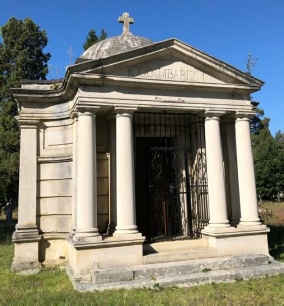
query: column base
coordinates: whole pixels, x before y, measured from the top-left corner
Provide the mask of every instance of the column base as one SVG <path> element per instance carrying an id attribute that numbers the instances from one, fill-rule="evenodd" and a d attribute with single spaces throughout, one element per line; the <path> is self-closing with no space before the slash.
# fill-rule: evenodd
<path id="1" fill-rule="evenodd" d="M 205 227 L 202 231 L 202 234 L 215 235 L 213 234 L 219 235 L 223 235 L 227 233 L 231 233 L 235 232 L 236 228 L 229 225 L 231 224 L 228 224 L 228 226 L 219 227 L 212 225 L 211 226 L 209 225 Z"/>
<path id="2" fill-rule="evenodd" d="M 41 264 L 39 262 L 39 241 L 41 240 L 41 236 L 39 235 L 38 230 L 36 226 L 25 226 L 17 224 L 16 226 L 16 230 L 13 235 L 12 239 L 15 244 L 15 249 L 14 256 L 11 268 L 12 271 L 22 274 L 34 274 L 39 272 L 41 268 Z"/>
<path id="3" fill-rule="evenodd" d="M 75 243 L 98 243 L 102 241 L 102 237 L 99 233 L 97 228 L 92 228 L 90 229 L 77 229 L 75 234 L 73 235 L 73 239 Z"/>
<path id="4" fill-rule="evenodd" d="M 113 234 L 113 237 L 117 240 L 129 240 L 133 239 L 142 238 L 142 234 L 138 232 L 134 233 L 119 233 L 121 232 L 117 233 L 116 230 Z"/>
<path id="5" fill-rule="evenodd" d="M 129 225 L 125 226 L 121 225 L 117 225 L 116 228 L 115 233 L 118 234 L 134 234 L 139 233 L 138 230 L 137 226 L 135 225 Z"/>
<path id="6" fill-rule="evenodd" d="M 135 237 L 142 237 L 142 236 L 141 232 L 140 234 L 136 225 L 131 225 L 133 226 L 117 226 L 115 231 L 112 236 L 118 239 L 131 239 Z"/>
<path id="7" fill-rule="evenodd" d="M 259 218 L 248 218 L 250 219 L 241 218 L 239 224 L 240 225 L 245 226 L 249 226 L 262 225 L 262 224 Z"/>
<path id="8" fill-rule="evenodd" d="M 242 231 L 259 231 L 268 230 L 268 228 L 265 224 L 261 224 L 261 222 L 241 222 L 237 225 L 237 229 L 238 229 Z"/>
<path id="9" fill-rule="evenodd" d="M 28 226 L 17 224 L 15 228 L 16 229 L 14 233 L 13 234 L 12 239 L 14 242 L 31 241 L 36 241 L 40 240 L 40 238 L 37 226 L 35 225 Z"/>

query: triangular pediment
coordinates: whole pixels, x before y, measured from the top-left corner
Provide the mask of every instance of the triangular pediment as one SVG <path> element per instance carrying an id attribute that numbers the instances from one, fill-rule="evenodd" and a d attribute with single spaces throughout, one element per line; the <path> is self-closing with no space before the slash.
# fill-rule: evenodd
<path id="1" fill-rule="evenodd" d="M 242 85 L 256 87 L 261 87 L 263 82 L 241 71 L 230 65 L 194 48 L 183 43 L 175 39 L 172 39 L 152 45 L 144 47 L 107 58 L 95 61 L 83 64 L 88 69 L 83 69 L 88 73 L 101 74 L 133 79 L 157 80 L 167 82 L 175 82 L 198 83 L 211 84 Z"/>
<path id="2" fill-rule="evenodd" d="M 169 81 L 197 82 L 206 83 L 225 83 L 213 75 L 193 65 L 188 63 L 181 59 L 176 56 L 170 55 L 160 56 L 154 59 L 136 62 L 128 62 L 127 66 L 122 67 L 119 69 L 110 69 L 106 71 L 109 74 L 126 77 L 158 80 Z"/>

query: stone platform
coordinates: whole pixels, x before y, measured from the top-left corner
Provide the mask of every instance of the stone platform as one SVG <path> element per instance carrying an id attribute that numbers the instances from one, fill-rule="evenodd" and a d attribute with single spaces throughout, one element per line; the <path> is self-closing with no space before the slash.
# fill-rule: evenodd
<path id="1" fill-rule="evenodd" d="M 156 254 L 157 258 L 156 263 L 150 263 L 137 266 L 113 268 L 94 270 L 91 273 L 91 281 L 81 281 L 73 279 L 73 272 L 69 265 L 67 268 L 67 272 L 76 290 L 81 291 L 88 291 L 114 289 L 148 288 L 177 286 L 184 287 L 193 286 L 207 283 L 232 282 L 237 280 L 263 277 L 275 275 L 284 273 L 284 264 L 274 261 L 271 257 L 261 254 L 252 254 L 232 256 L 185 260 L 179 261 L 163 262 L 165 257 L 169 259 L 169 252 L 161 252 Z M 174 259 L 175 254 L 173 253 L 171 259 Z M 156 255 L 151 254 L 152 258 Z"/>

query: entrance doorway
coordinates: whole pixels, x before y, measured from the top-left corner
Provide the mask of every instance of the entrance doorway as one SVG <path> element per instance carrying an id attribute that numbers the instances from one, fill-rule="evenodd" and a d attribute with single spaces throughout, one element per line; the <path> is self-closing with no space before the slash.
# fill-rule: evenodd
<path id="1" fill-rule="evenodd" d="M 207 183 L 203 181 L 205 188 L 198 183 L 200 176 L 200 172 L 196 166 L 198 153 L 200 156 L 200 143 L 196 154 L 192 152 L 195 145 L 193 140 L 189 138 L 189 129 L 192 124 L 192 120 L 188 120 L 185 115 L 171 114 L 152 114 L 138 113 L 134 115 L 135 147 L 135 167 L 136 201 L 136 221 L 139 230 L 146 238 L 147 242 L 182 239 L 187 238 L 197 238 L 201 236 L 201 229 L 208 223 L 207 198 L 207 194 L 204 190 L 207 189 Z M 202 186 L 204 193 L 200 192 Z"/>

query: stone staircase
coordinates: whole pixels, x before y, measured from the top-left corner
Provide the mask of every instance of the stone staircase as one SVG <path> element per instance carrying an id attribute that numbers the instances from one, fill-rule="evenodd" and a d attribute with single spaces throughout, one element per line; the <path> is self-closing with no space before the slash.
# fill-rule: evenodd
<path id="1" fill-rule="evenodd" d="M 171 242 L 167 242 L 148 244 L 144 245 L 143 250 L 143 265 L 149 264 L 164 263 L 172 262 L 185 261 L 196 259 L 209 258 L 216 257 L 216 250 L 212 248 L 208 248 L 206 239 L 201 239 L 199 240 L 188 240 Z"/>
<path id="2" fill-rule="evenodd" d="M 91 277 L 92 281 L 81 281 L 73 279 L 71 269 L 67 266 L 67 272 L 73 283 L 75 289 L 81 291 L 104 290 L 108 289 L 133 288 L 148 288 L 178 286 L 191 286 L 214 282 L 232 282 L 237 280 L 255 278 L 280 274 L 284 273 L 284 264 L 274 261 L 271 257 L 261 254 L 252 254 L 222 257 L 216 257 L 216 250 L 208 248 L 199 243 L 191 249 L 183 250 L 184 244 L 180 247 L 177 243 L 176 248 L 171 247 L 171 252 L 165 244 L 150 246 L 146 246 L 144 250 L 143 265 L 135 266 L 116 267 L 91 271 Z"/>

